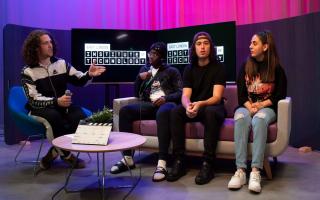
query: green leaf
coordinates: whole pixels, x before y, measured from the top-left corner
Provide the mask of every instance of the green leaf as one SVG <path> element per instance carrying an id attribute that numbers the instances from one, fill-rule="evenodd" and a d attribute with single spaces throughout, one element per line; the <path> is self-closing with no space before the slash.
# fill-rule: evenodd
<path id="1" fill-rule="evenodd" d="M 91 115 L 90 117 L 86 119 L 87 122 L 92 123 L 112 123 L 113 114 L 113 110 L 106 107 L 104 107 L 102 111 L 99 111 L 99 110 Z"/>

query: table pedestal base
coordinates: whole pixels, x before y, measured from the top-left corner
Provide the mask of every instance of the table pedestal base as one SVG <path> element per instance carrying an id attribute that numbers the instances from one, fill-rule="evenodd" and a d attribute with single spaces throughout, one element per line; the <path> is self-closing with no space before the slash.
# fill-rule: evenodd
<path id="1" fill-rule="evenodd" d="M 102 153 L 97 153 L 97 174 L 99 187 L 101 190 L 101 199 L 104 200 L 105 198 L 105 190 L 106 188 L 105 183 L 106 177 L 105 154 L 103 151 Z M 77 190 L 72 190 L 68 189 L 68 185 L 72 174 L 74 169 L 73 165 L 70 169 L 65 181 L 64 185 L 53 194 L 52 199 L 53 200 L 54 200 L 57 195 L 63 190 L 67 193 L 74 193 L 78 192 L 85 191 L 85 189 Z M 131 193 L 139 182 L 141 178 L 141 168 L 139 168 L 140 172 L 138 178 L 135 178 L 132 173 L 131 169 L 128 167 L 128 170 L 130 174 L 130 176 L 132 180 L 132 184 L 130 185 L 124 185 L 112 187 L 108 187 L 111 188 L 115 188 L 113 189 L 122 188 L 131 188 L 129 192 L 122 199 L 126 199 Z M 80 152 L 78 152 L 76 156 L 77 160 L 79 158 Z M 122 157 L 124 158 L 124 156 L 122 152 Z M 101 158 L 100 154 L 102 154 L 102 158 Z M 126 163 L 127 167 L 129 165 Z M 101 169 L 100 168 L 100 164 L 101 166 L 102 164 Z"/>

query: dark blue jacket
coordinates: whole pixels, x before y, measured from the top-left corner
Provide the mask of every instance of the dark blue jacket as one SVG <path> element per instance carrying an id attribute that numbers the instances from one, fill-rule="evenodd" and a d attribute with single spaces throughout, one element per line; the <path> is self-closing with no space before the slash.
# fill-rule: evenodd
<path id="1" fill-rule="evenodd" d="M 172 102 L 179 103 L 181 102 L 182 88 L 182 79 L 179 71 L 175 68 L 168 65 L 161 65 L 158 71 L 151 81 L 158 80 L 165 94 L 166 103 L 167 102 Z M 146 65 L 141 67 L 139 73 L 136 78 L 135 83 L 135 96 L 140 98 L 141 100 L 146 101 L 150 101 L 149 96 L 150 94 L 151 84 L 147 83 L 151 80 L 147 79 L 148 80 L 142 80 L 139 75 L 140 73 L 149 71 L 150 69 L 150 65 L 148 64 Z"/>

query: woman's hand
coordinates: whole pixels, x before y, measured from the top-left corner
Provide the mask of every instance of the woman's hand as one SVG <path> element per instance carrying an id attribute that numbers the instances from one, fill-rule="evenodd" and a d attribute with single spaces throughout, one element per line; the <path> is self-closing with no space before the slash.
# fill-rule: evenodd
<path id="1" fill-rule="evenodd" d="M 259 110 L 261 109 L 264 108 L 264 104 L 261 102 L 256 102 L 251 104 L 253 108 L 257 108 L 255 109 Z"/>
<path id="2" fill-rule="evenodd" d="M 255 108 L 251 102 L 247 101 L 244 105 L 248 110 L 250 113 L 252 117 L 256 112 L 258 112 L 258 109 L 256 107 Z"/>

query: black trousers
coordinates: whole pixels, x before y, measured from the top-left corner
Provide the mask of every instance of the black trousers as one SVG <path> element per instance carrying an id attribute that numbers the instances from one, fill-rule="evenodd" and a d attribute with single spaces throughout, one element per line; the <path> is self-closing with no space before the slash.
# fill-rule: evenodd
<path id="1" fill-rule="evenodd" d="M 219 137 L 219 133 L 221 126 L 224 121 L 226 113 L 223 103 L 219 105 L 215 105 L 203 107 L 200 108 L 196 117 L 194 118 L 189 118 L 186 114 L 186 109 L 181 105 L 178 106 L 171 111 L 171 128 L 173 147 L 173 153 L 176 158 L 183 159 L 185 152 L 185 126 L 186 122 L 201 122 L 204 126 L 204 152 L 203 154 L 204 160 L 213 164 L 215 159 L 215 155 L 217 143 Z"/>
<path id="2" fill-rule="evenodd" d="M 64 108 L 47 108 L 32 110 L 30 114 L 44 118 L 48 121 L 52 128 L 53 134 L 53 138 L 56 138 L 63 135 L 75 133 L 76 130 L 80 120 L 85 118 L 86 116 L 83 112 L 80 106 L 76 106 L 72 105 L 68 107 L 68 111 Z M 62 151 L 63 155 L 61 156 L 66 156 L 70 154 L 66 151 Z"/>
<path id="3" fill-rule="evenodd" d="M 157 133 L 159 144 L 159 159 L 166 160 L 168 155 L 168 150 L 170 143 L 171 138 L 170 129 L 170 111 L 177 105 L 172 102 L 168 102 L 164 104 L 159 107 L 155 106 L 150 102 L 143 102 L 136 104 L 132 104 L 125 106 L 120 109 L 119 118 L 119 130 L 123 132 L 133 132 L 133 121 L 140 120 L 156 120 L 157 124 Z M 133 151 L 130 150 L 122 152 L 128 156 L 133 156 Z"/>

